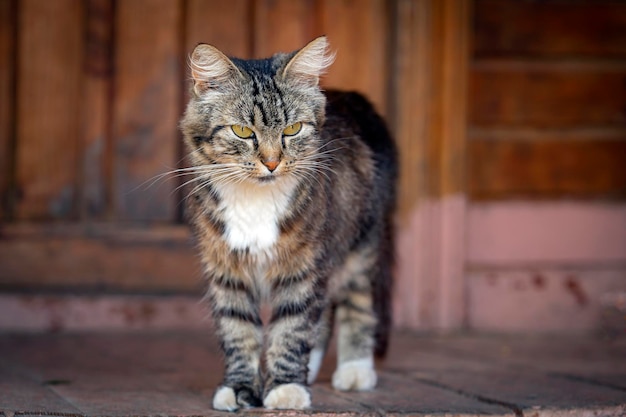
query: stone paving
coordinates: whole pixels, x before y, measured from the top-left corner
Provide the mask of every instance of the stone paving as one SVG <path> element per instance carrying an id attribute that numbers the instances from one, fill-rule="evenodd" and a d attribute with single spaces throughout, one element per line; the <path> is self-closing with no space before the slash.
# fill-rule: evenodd
<path id="1" fill-rule="evenodd" d="M 467 335 L 436 336 L 396 332 L 388 358 L 380 364 L 379 385 L 375 391 L 363 393 L 342 393 L 334 391 L 330 385 L 335 355 L 331 350 L 324 364 L 320 377 L 313 387 L 313 407 L 304 411 L 274 411 L 259 409 L 240 411 L 236 415 L 251 416 L 514 416 L 626 416 L 626 337 L 601 338 L 588 336 L 515 336 Z M 66 334 L 0 334 L 0 412 L 5 417 L 42 415 L 70 417 L 95 416 L 231 416 L 236 414 L 216 412 L 210 408 L 212 392 L 220 380 L 222 367 L 216 342 L 206 333 L 188 332 L 109 332 Z"/>

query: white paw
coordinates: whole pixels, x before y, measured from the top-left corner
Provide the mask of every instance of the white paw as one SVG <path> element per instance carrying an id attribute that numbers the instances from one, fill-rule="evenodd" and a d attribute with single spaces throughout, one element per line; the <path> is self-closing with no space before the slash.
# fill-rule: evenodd
<path id="1" fill-rule="evenodd" d="M 346 362 L 340 365 L 333 374 L 332 385 L 335 389 L 343 391 L 355 390 L 360 391 L 371 390 L 376 386 L 377 380 L 377 376 L 373 366 L 373 360 L 368 358 L 369 359 L 362 359 Z"/>
<path id="2" fill-rule="evenodd" d="M 319 372 L 323 360 L 324 354 L 324 350 L 316 348 L 310 352 L 310 356 L 308 366 L 308 373 L 307 382 L 309 385 L 314 382 Z"/>
<path id="3" fill-rule="evenodd" d="M 215 394 L 213 398 L 213 408 L 217 410 L 226 411 L 236 411 L 239 407 L 236 400 L 236 396 L 234 390 L 229 387 L 223 386 L 218 389 Z"/>
<path id="4" fill-rule="evenodd" d="M 270 409 L 302 409 L 310 407 L 311 403 L 311 397 L 307 389 L 302 385 L 295 383 L 290 383 L 277 386 L 270 391 L 263 401 L 264 407 Z"/>

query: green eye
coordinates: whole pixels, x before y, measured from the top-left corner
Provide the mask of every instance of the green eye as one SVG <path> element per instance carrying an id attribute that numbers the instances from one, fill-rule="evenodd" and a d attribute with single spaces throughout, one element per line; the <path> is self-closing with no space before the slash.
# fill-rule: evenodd
<path id="1" fill-rule="evenodd" d="M 231 128 L 234 134 L 241 138 L 245 139 L 250 138 L 254 136 L 254 132 L 248 127 L 239 125 L 232 125 Z"/>
<path id="2" fill-rule="evenodd" d="M 302 124 L 301 122 L 297 122 L 287 127 L 283 130 L 283 134 L 286 136 L 291 136 L 295 135 L 300 132 L 301 128 L 302 128 Z"/>

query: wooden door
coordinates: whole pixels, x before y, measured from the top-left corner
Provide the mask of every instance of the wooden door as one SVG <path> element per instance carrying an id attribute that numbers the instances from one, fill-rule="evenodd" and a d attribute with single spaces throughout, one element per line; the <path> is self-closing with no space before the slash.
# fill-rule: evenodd
<path id="1" fill-rule="evenodd" d="M 392 65 L 390 44 L 392 4 L 382 0 L 352 1 L 230 0 L 124 0 L 0 0 L 1 91 L 0 188 L 1 194 L 0 289 L 15 291 L 101 293 L 199 293 L 202 287 L 201 272 L 183 218 L 185 193 L 179 187 L 185 179 L 160 175 L 185 164 L 178 124 L 183 111 L 189 86 L 187 56 L 198 42 L 212 43 L 230 55 L 246 58 L 264 57 L 276 52 L 295 50 L 322 33 L 327 35 L 338 57 L 324 85 L 359 90 L 369 96 L 381 113 L 387 114 L 389 105 L 388 80 Z"/>

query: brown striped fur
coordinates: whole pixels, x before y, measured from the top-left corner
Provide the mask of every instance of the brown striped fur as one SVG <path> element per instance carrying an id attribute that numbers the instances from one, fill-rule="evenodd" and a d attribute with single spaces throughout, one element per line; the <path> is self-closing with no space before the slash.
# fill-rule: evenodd
<path id="1" fill-rule="evenodd" d="M 319 77 L 331 62 L 325 38 L 321 37 L 292 54 L 278 54 L 266 60 L 246 61 L 226 57 L 214 47 L 199 44 L 191 58 L 194 89 L 181 125 L 192 166 L 191 192 L 187 200 L 189 220 L 196 236 L 208 282 L 208 296 L 225 360 L 225 377 L 212 402 L 215 408 L 232 411 L 242 407 L 263 405 L 269 408 L 305 408 L 311 404 L 307 381 L 313 374 L 331 335 L 333 317 L 338 322 L 338 367 L 332 382 L 336 389 L 349 390 L 372 389 L 377 379 L 371 361 L 375 348 L 380 355 L 386 350 L 389 326 L 392 248 L 391 218 L 395 200 L 396 152 L 383 121 L 364 98 L 356 93 L 322 92 L 318 85 Z M 271 306 L 272 314 L 264 333 L 259 306 L 265 301 Z M 249 126 L 255 135 L 244 140 L 233 133 L 231 125 Z M 284 128 L 300 121 L 303 129 L 295 136 L 283 135 Z"/>

